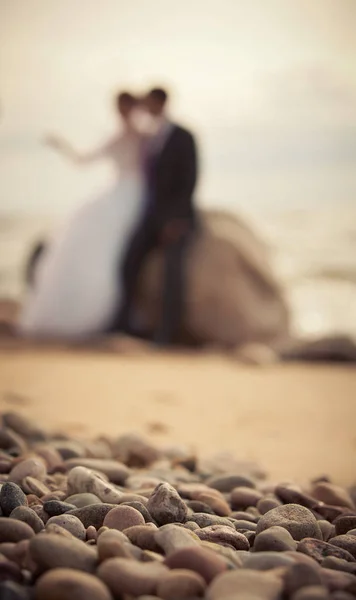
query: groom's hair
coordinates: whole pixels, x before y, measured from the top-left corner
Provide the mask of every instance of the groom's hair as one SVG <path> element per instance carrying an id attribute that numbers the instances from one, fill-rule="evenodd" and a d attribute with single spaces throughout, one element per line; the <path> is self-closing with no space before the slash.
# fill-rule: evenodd
<path id="1" fill-rule="evenodd" d="M 165 105 L 168 99 L 168 95 L 167 91 L 162 88 L 154 88 L 149 92 L 148 96 L 149 96 L 157 102 L 162 105 L 162 107 Z"/>
<path id="2" fill-rule="evenodd" d="M 120 93 L 119 93 L 116 98 L 117 107 L 123 104 L 132 105 L 136 104 L 137 100 L 136 99 L 131 93 L 125 91 Z"/>

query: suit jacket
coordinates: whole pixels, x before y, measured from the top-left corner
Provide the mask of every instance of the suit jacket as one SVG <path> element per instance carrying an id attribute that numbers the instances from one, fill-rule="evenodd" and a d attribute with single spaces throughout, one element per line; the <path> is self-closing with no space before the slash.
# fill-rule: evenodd
<path id="1" fill-rule="evenodd" d="M 152 219 L 157 227 L 163 227 L 170 219 L 180 218 L 188 220 L 192 225 L 195 221 L 196 213 L 193 201 L 193 195 L 196 184 L 198 170 L 196 145 L 193 135 L 188 131 L 177 125 L 173 125 L 171 130 L 160 151 L 149 160 L 148 169 L 148 179 L 149 197 L 148 218 Z"/>

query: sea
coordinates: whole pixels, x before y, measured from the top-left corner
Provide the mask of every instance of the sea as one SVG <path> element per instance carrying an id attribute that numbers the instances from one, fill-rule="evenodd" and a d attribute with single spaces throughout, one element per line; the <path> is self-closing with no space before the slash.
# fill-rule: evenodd
<path id="1" fill-rule="evenodd" d="M 293 329 L 297 335 L 308 337 L 330 334 L 348 334 L 356 337 L 356 199 L 355 203 L 321 206 L 299 209 L 295 207 L 256 208 L 244 212 L 244 216 L 269 246 L 271 258 L 278 278 L 283 285 L 291 309 Z M 23 274 L 26 258 L 35 241 L 48 237 L 60 222 L 58 217 L 34 214 L 7 214 L 0 215 L 0 299 L 22 299 L 24 292 Z"/>

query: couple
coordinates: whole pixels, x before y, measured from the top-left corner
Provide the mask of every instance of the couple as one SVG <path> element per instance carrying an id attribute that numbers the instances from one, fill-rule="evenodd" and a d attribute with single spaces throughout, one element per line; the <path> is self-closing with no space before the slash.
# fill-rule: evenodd
<path id="1" fill-rule="evenodd" d="M 197 225 L 193 197 L 197 176 L 197 156 L 195 142 L 191 133 L 171 121 L 167 112 L 168 96 L 165 90 L 156 87 L 140 100 L 126 92 L 119 94 L 115 103 L 121 126 L 121 132 L 99 149 L 87 154 L 80 154 L 64 141 L 53 137 L 47 139 L 49 144 L 79 164 L 86 164 L 104 158 L 110 158 L 118 172 L 118 180 L 111 192 L 102 197 L 86 203 L 71 217 L 42 254 L 37 266 L 33 285 L 21 315 L 19 327 L 22 334 L 40 337 L 62 337 L 79 339 L 109 331 L 132 332 L 134 323 L 134 299 L 140 270 L 148 253 L 156 247 L 163 245 L 165 260 L 161 317 L 154 339 L 161 346 L 175 341 L 181 323 L 184 300 L 184 255 L 191 236 Z M 140 112 L 149 116 L 150 129 L 142 130 L 136 122 Z"/>

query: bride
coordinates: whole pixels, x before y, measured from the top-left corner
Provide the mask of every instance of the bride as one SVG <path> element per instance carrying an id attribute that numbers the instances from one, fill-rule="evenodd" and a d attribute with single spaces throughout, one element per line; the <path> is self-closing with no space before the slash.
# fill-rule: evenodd
<path id="1" fill-rule="evenodd" d="M 67 142 L 52 136 L 46 139 L 48 144 L 78 164 L 87 164 L 105 158 L 112 161 L 118 173 L 117 183 L 107 195 L 85 203 L 68 219 L 63 228 L 51 241 L 49 248 L 43 253 L 37 269 L 35 285 L 26 300 L 19 322 L 19 330 L 21 334 L 40 337 L 51 337 L 82 338 L 105 331 L 109 326 L 121 298 L 120 281 L 120 263 L 131 235 L 141 216 L 144 198 L 144 187 L 142 161 L 144 138 L 132 123 L 138 101 L 130 94 L 124 91 L 116 97 L 116 107 L 121 123 L 121 131 L 100 148 L 90 153 L 79 154 Z"/>

